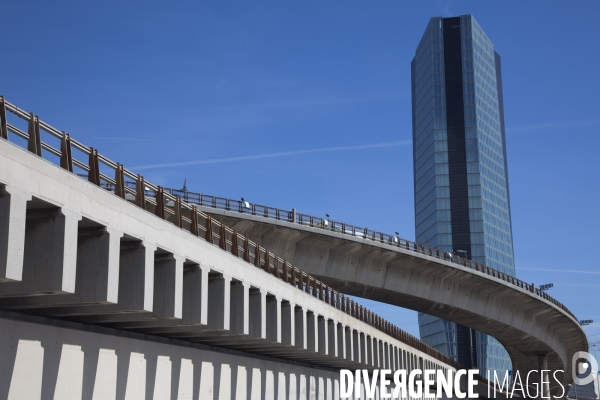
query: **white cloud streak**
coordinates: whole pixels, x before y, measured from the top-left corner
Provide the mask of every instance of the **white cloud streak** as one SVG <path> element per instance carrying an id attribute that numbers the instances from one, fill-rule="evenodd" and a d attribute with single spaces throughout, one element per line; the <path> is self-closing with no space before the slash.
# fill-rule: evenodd
<path id="1" fill-rule="evenodd" d="M 551 130 L 561 128 L 575 128 L 587 126 L 592 126 L 600 123 L 600 120 L 581 120 L 577 121 L 569 121 L 557 122 L 538 124 L 526 125 L 506 128 L 507 132 L 518 133 L 522 133 L 539 131 L 544 130 Z"/>
<path id="2" fill-rule="evenodd" d="M 345 151 L 362 150 L 400 146 L 411 144 L 413 141 L 407 140 L 405 141 L 400 141 L 374 144 L 351 146 L 346 146 L 312 149 L 283 152 L 244 156 L 216 159 L 191 161 L 185 162 L 167 163 L 147 165 L 131 167 L 133 169 L 139 170 L 148 169 L 167 168 L 220 163 L 235 162 L 258 159 L 292 156 L 317 153 L 334 152 Z"/>
<path id="3" fill-rule="evenodd" d="M 518 270 L 536 271 L 543 272 L 551 272 L 566 273 L 587 274 L 600 274 L 600 271 L 580 270 L 557 269 L 548 269 L 528 268 L 518 267 Z"/>
<path id="4" fill-rule="evenodd" d="M 92 138 L 103 140 L 129 141 L 152 142 L 175 143 L 199 144 L 205 144 L 209 142 L 193 142 L 182 140 L 159 139 L 134 138 L 118 137 L 108 137 L 92 136 Z"/>

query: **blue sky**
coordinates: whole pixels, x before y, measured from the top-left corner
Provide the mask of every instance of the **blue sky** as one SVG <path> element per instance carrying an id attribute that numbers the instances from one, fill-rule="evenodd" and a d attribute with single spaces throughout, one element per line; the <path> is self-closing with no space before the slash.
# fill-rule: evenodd
<path id="1" fill-rule="evenodd" d="M 334 219 L 414 239 L 410 80 L 410 60 L 430 17 L 472 13 L 493 42 L 502 60 L 513 227 L 518 278 L 538 284 L 554 282 L 550 294 L 566 304 L 581 319 L 595 319 L 597 323 L 586 328 L 591 340 L 600 341 L 598 295 L 600 288 L 599 228 L 600 224 L 600 185 L 598 159 L 600 144 L 600 44 L 600 0 L 522 2 L 381 0 L 374 2 L 345 1 L 259 2 L 210 1 L 194 2 L 66 2 L 5 1 L 2 5 L 0 91 L 7 99 L 115 160 L 143 174 L 149 182 L 179 188 L 185 179 L 190 190 L 284 208 L 319 216 L 329 214 Z M 418 330 L 415 313 L 365 301 L 375 311 L 417 336 Z"/>

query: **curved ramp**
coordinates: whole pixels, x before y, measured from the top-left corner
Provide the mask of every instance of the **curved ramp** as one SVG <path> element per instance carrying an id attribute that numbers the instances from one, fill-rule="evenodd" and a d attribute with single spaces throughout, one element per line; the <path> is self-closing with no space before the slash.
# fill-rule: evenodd
<path id="1" fill-rule="evenodd" d="M 228 211 L 209 207 L 199 207 L 205 212 L 272 251 L 292 261 L 340 292 L 407 308 L 453 321 L 491 335 L 500 341 L 510 354 L 514 370 L 526 375 L 531 370 L 539 370 L 539 356 L 547 356 L 549 369 L 568 371 L 562 378 L 565 383 L 571 382 L 571 357 L 577 351 L 587 349 L 587 339 L 576 318 L 559 303 L 538 293 L 531 285 L 515 284 L 516 280 L 478 266 L 479 270 L 461 265 L 425 248 L 403 248 L 393 241 L 377 240 L 362 234 L 341 233 L 322 223 L 299 223 L 256 215 L 249 212 Z"/>

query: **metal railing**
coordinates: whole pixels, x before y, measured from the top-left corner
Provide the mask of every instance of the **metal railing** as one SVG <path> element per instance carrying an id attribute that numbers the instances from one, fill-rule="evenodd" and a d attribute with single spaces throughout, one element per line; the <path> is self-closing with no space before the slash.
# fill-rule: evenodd
<path id="1" fill-rule="evenodd" d="M 32 153 L 55 163 L 67 171 L 83 177 L 93 184 L 103 188 L 149 212 L 178 226 L 259 268 L 296 288 L 398 340 L 448 365 L 460 370 L 464 367 L 423 342 L 283 259 L 197 209 L 195 204 L 207 205 L 230 210 L 241 205 L 232 200 L 195 194 L 190 197 L 191 193 L 162 188 L 147 181 L 140 175 L 126 169 L 119 163 L 114 162 L 100 154 L 96 149 L 86 146 L 41 120 L 36 116 L 13 105 L 0 96 L 0 138 L 8 141 L 23 140 L 20 144 Z M 253 205 L 252 211 L 268 217 L 290 220 L 289 212 L 268 207 Z M 27 128 L 21 129 L 7 120 L 8 116 L 15 116 L 27 122 Z M 315 217 L 300 216 L 298 221 L 308 221 L 315 226 L 319 224 Z M 49 134 L 48 140 L 58 139 L 57 147 L 41 140 L 43 134 Z M 77 154 L 86 161 L 77 159 Z"/>
<path id="2" fill-rule="evenodd" d="M 192 204 L 219 209 L 260 216 L 268 218 L 290 222 L 361 238 L 370 241 L 381 243 L 417 253 L 448 261 L 486 274 L 531 292 L 555 305 L 576 319 L 575 315 L 564 305 L 536 287 L 533 283 L 529 284 L 505 273 L 470 260 L 426 245 L 420 244 L 392 235 L 353 225 L 304 214 L 297 213 L 295 209 L 287 210 L 231 199 L 213 196 L 176 189 L 164 188 L 164 190 Z"/>

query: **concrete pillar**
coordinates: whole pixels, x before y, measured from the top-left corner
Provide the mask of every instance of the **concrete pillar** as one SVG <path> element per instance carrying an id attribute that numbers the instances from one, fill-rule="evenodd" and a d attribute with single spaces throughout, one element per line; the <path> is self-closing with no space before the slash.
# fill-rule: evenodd
<path id="1" fill-rule="evenodd" d="M 281 299 L 275 296 L 271 295 L 267 295 L 266 300 L 266 328 L 267 334 L 266 338 L 268 342 L 281 343 Z"/>
<path id="2" fill-rule="evenodd" d="M 373 350 L 371 337 L 369 335 L 365 335 L 365 347 L 366 345 L 365 363 L 368 365 L 374 365 L 373 362 Z"/>
<path id="3" fill-rule="evenodd" d="M 359 346 L 360 362 L 364 364 L 368 365 L 369 357 L 368 359 L 367 342 L 367 337 L 364 333 L 360 332 L 358 333 L 359 337 L 359 341 L 358 339 Z"/>
<path id="4" fill-rule="evenodd" d="M 209 330 L 229 330 L 230 326 L 230 299 L 231 277 L 229 276 L 215 273 L 216 274 L 209 274 L 208 285 L 208 321 L 207 325 Z"/>
<path id="5" fill-rule="evenodd" d="M 307 349 L 312 352 L 318 352 L 319 347 L 318 329 L 317 325 L 318 321 L 318 315 L 312 311 L 308 311 L 307 314 Z"/>
<path id="6" fill-rule="evenodd" d="M 295 305 L 284 299 L 281 303 L 281 333 L 282 339 L 281 343 L 285 345 L 294 346 L 295 344 Z"/>
<path id="7" fill-rule="evenodd" d="M 304 308 L 299 306 L 295 306 L 295 344 L 297 348 L 303 349 L 308 349 L 307 330 L 307 312 Z"/>
<path id="8" fill-rule="evenodd" d="M 40 294 L 53 294 L 74 293 L 76 281 L 76 264 L 78 225 L 81 216 L 69 210 L 61 210 L 45 202 L 49 208 L 33 209 L 26 211 L 25 234 L 25 242 L 22 266 L 22 281 L 10 281 L 0 286 L 0 296 L 28 296 Z M 18 267 L 9 266 L 12 276 L 16 276 Z M 19 253 L 18 249 L 12 249 L 11 254 Z"/>
<path id="9" fill-rule="evenodd" d="M 111 228 L 96 225 L 80 228 L 77 240 L 76 275 L 75 293 L 63 294 L 59 296 L 45 295 L 22 297 L 7 297 L 0 300 L 2 307 L 11 308 L 33 308 L 41 306 L 73 306 L 81 310 L 83 306 L 87 307 L 99 304 L 117 304 L 118 300 L 120 241 L 122 234 Z M 67 312 L 76 310 L 71 307 L 63 310 Z"/>
<path id="10" fill-rule="evenodd" d="M 256 288 L 251 288 L 249 292 L 249 306 L 250 310 L 249 325 L 249 333 L 252 338 L 262 339 L 266 339 L 267 335 L 266 328 L 266 320 L 267 316 L 266 309 L 266 299 L 267 293 L 265 290 Z"/>
<path id="11" fill-rule="evenodd" d="M 547 355 L 538 355 L 539 386 L 541 395 L 540 399 L 546 398 L 550 398 L 550 389 L 549 382 L 550 380 L 548 366 Z"/>
<path id="12" fill-rule="evenodd" d="M 343 333 L 344 333 L 344 337 L 346 353 L 346 359 L 353 361 L 355 356 L 353 354 L 353 348 L 354 350 L 353 344 L 352 329 L 349 327 L 345 327 Z"/>
<path id="13" fill-rule="evenodd" d="M 337 357 L 347 359 L 350 352 L 348 348 L 348 344 L 345 335 L 345 328 L 343 324 L 339 323 L 340 324 L 336 324 L 337 338 Z"/>
<path id="14" fill-rule="evenodd" d="M 207 325 L 208 317 L 208 284 L 209 268 L 193 263 L 184 264 L 183 281 L 183 290 L 182 321 L 184 325 Z"/>
<path id="15" fill-rule="evenodd" d="M 97 227 L 93 229 L 80 229 L 78 238 L 77 261 L 76 293 L 79 303 L 90 303 L 117 304 L 118 298 L 120 244 L 120 240 L 123 234 L 109 227 Z"/>
<path id="16" fill-rule="evenodd" d="M 184 257 L 167 253 L 163 254 L 155 254 L 154 263 L 154 280 L 153 303 L 153 316 L 160 318 L 182 318 L 183 286 L 183 271 Z"/>
<path id="17" fill-rule="evenodd" d="M 318 328 L 317 335 L 318 333 L 317 341 L 318 351 L 320 354 L 327 355 L 328 353 L 328 331 L 327 326 L 328 324 L 328 320 L 322 316 L 319 315 L 317 318 L 317 330 Z"/>
<path id="18" fill-rule="evenodd" d="M 3 217 L 0 220 L 0 282 L 15 281 L 21 281 L 23 272 L 23 260 L 24 256 L 26 215 L 27 202 L 31 199 L 31 195 L 13 188 L 2 185 L 0 187 L 0 213 Z"/>
<path id="19" fill-rule="evenodd" d="M 249 283 L 238 281 L 232 281 L 230 292 L 230 333 L 248 335 L 249 333 L 249 293 L 250 287 Z"/>
<path id="20" fill-rule="evenodd" d="M 334 357 L 338 357 L 343 353 L 338 353 L 338 340 L 341 339 L 338 335 L 338 326 L 341 324 L 337 324 L 334 320 L 329 319 L 327 322 L 328 349 L 327 354 Z"/>
<path id="21" fill-rule="evenodd" d="M 393 358 L 391 354 L 393 350 L 391 344 L 390 344 L 387 342 L 385 342 L 385 361 L 386 369 L 392 369 L 392 360 Z"/>
<path id="22" fill-rule="evenodd" d="M 119 283 L 118 306 L 118 311 L 152 311 L 153 304 L 154 268 L 154 254 L 156 246 L 147 242 L 135 241 L 122 242 L 120 250 L 119 271 Z"/>
<path id="23" fill-rule="evenodd" d="M 364 347 L 361 343 L 360 337 L 360 333 L 356 330 L 351 330 L 352 344 L 352 353 L 351 351 L 352 357 L 353 355 L 352 361 L 360 363 L 363 362 L 364 358 L 360 358 L 362 357 L 362 351 Z"/>

